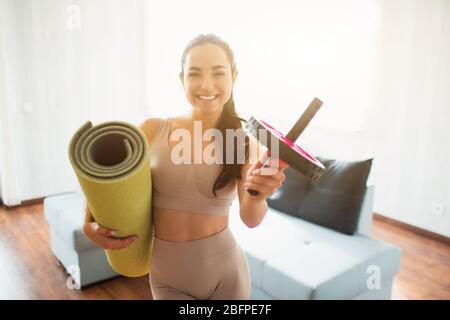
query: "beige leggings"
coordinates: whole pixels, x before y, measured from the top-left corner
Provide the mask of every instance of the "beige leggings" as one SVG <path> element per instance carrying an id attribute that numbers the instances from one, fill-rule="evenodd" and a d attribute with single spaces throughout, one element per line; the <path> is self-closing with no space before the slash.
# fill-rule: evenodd
<path id="1" fill-rule="evenodd" d="M 250 299 L 251 284 L 250 273 L 246 257 L 242 249 L 236 241 L 230 229 L 227 227 L 215 235 L 197 240 L 182 242 L 165 241 L 155 237 L 151 271 L 149 277 L 154 300 L 197 300 L 214 299 L 227 300 Z"/>

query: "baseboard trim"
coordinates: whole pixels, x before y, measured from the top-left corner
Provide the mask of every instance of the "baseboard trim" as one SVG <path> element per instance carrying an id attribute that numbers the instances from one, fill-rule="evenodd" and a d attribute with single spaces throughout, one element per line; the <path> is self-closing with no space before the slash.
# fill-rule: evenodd
<path id="1" fill-rule="evenodd" d="M 443 243 L 447 245 L 450 245 L 450 238 L 440 234 L 411 225 L 406 223 L 383 215 L 378 213 L 374 213 L 374 219 L 375 219 L 394 225 L 406 230 L 410 231 L 423 236 Z"/>
<path id="2" fill-rule="evenodd" d="M 405 230 L 407 230 L 423 236 L 443 243 L 450 246 L 450 238 L 440 234 L 435 233 L 431 231 L 420 228 L 392 218 L 383 215 L 375 212 L 373 213 L 374 219 L 376 219 L 399 227 Z M 23 201 L 20 205 L 13 206 L 9 206 L 3 205 L 6 209 L 13 209 L 25 206 L 33 205 L 42 203 L 45 197 L 35 199 Z"/>
<path id="3" fill-rule="evenodd" d="M 58 194 L 53 194 L 43 197 L 27 200 L 21 202 L 21 204 L 12 206 L 8 206 L 4 204 L 3 205 L 7 210 L 10 209 L 16 209 L 25 206 L 29 206 L 38 204 L 42 204 L 45 198 L 49 196 L 55 196 L 69 194 L 76 192 L 74 191 L 66 191 L 68 192 L 56 193 Z"/>
<path id="4" fill-rule="evenodd" d="M 43 198 L 39 198 L 30 200 L 22 201 L 21 204 L 12 206 L 10 206 L 3 204 L 3 205 L 7 210 L 21 208 L 19 207 L 29 206 L 37 204 L 41 204 L 45 198 L 46 197 L 41 197 Z"/>

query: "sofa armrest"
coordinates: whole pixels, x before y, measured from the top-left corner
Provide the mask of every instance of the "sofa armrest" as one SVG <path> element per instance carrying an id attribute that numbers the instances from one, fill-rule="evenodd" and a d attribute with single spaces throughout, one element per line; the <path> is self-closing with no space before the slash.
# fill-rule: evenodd
<path id="1" fill-rule="evenodd" d="M 370 237 L 371 235 L 371 230 L 373 218 L 373 206 L 375 187 L 374 185 L 370 185 L 366 187 L 365 195 L 362 206 L 357 229 L 357 233 Z"/>

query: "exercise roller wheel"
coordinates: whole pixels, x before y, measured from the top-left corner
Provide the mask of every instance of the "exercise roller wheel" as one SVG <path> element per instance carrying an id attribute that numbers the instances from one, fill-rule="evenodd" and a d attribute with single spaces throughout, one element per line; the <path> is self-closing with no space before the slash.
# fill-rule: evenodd
<path id="1" fill-rule="evenodd" d="M 286 136 L 262 120 L 257 120 L 252 117 L 245 123 L 245 131 L 251 134 L 271 151 L 272 149 L 272 141 L 278 143 L 279 153 L 279 158 L 288 164 L 292 168 L 314 181 L 318 180 L 325 170 L 325 166 L 304 149 L 294 143 L 306 128 L 323 103 L 318 98 L 314 98 L 308 107 L 303 113 Z M 252 196 L 256 196 L 260 192 L 250 189 L 246 189 Z M 265 139 L 260 139 L 262 134 Z"/>

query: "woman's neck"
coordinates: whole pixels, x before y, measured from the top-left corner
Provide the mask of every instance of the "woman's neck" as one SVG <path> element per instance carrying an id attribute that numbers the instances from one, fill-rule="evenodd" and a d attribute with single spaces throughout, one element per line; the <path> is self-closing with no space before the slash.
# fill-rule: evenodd
<path id="1" fill-rule="evenodd" d="M 217 113 L 203 114 L 196 113 L 195 111 L 191 111 L 191 112 L 187 114 L 187 116 L 192 122 L 197 121 L 201 121 L 202 123 L 202 130 L 206 130 L 210 128 L 217 128 L 221 115 L 221 113 Z"/>

